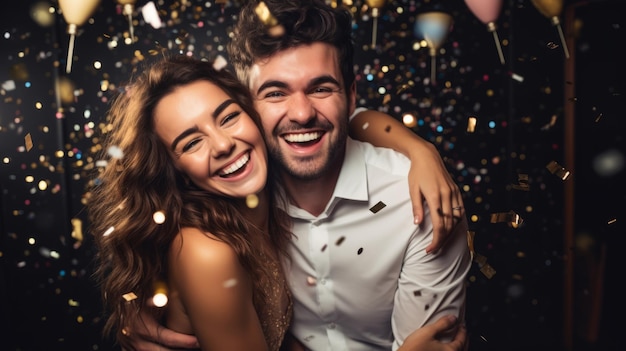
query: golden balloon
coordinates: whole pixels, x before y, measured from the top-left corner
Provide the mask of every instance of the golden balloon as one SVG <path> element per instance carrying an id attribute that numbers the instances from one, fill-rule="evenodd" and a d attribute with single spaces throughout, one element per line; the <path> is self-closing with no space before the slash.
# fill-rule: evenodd
<path id="1" fill-rule="evenodd" d="M 385 6 L 386 2 L 386 0 L 366 0 L 367 5 L 372 8 L 376 8 L 379 9 Z"/>
<path id="2" fill-rule="evenodd" d="M 553 18 L 551 17 L 559 16 L 562 10 L 563 6 L 563 0 L 532 0 L 533 5 L 538 9 L 541 14 L 548 18 Z"/>

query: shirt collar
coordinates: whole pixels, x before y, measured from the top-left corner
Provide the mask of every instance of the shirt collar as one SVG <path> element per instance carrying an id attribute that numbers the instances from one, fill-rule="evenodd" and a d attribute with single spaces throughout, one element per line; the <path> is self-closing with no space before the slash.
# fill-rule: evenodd
<path id="1" fill-rule="evenodd" d="M 331 203 L 336 198 L 342 198 L 351 200 L 364 201 L 368 200 L 367 181 L 367 173 L 364 154 L 358 146 L 358 142 L 348 137 L 346 145 L 346 151 L 341 171 L 331 199 Z"/>
<path id="2" fill-rule="evenodd" d="M 322 217 L 326 217 L 332 210 L 339 199 L 344 199 L 356 201 L 368 201 L 367 173 L 365 159 L 362 149 L 358 145 L 358 141 L 348 138 L 346 144 L 346 148 L 344 160 L 336 185 Z M 311 215 L 288 202 L 278 206 L 294 217 L 307 218 Z M 286 199 L 285 189 L 279 185 L 277 190 L 281 196 Z"/>

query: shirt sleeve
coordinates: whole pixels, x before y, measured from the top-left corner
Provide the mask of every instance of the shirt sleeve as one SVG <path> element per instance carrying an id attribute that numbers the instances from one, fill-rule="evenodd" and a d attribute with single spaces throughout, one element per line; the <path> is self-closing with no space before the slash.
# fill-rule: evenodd
<path id="1" fill-rule="evenodd" d="M 467 220 L 463 219 L 456 227 L 455 232 L 450 240 L 442 250 L 435 254 L 425 254 L 425 248 L 432 239 L 432 226 L 430 222 L 421 224 L 423 229 L 429 228 L 426 234 L 420 230 L 414 237 L 410 246 L 405 255 L 403 266 L 399 277 L 398 288 L 395 295 L 392 319 L 392 326 L 394 337 L 393 350 L 397 350 L 409 334 L 422 326 L 432 323 L 442 316 L 450 314 L 456 315 L 460 322 L 465 319 L 466 285 L 467 275 L 471 266 L 471 257 L 467 240 Z M 443 337 L 446 341 L 452 340 L 452 335 Z M 430 214 L 425 212 L 425 218 L 429 218 Z"/>
<path id="2" fill-rule="evenodd" d="M 363 107 L 357 107 L 353 113 L 349 118 L 349 121 L 352 121 L 355 116 L 361 112 L 367 110 L 367 108 Z"/>

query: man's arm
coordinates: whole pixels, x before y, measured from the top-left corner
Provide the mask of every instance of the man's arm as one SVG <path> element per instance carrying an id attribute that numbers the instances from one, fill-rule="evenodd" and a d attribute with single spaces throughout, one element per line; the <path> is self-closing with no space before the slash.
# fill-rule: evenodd
<path id="1" fill-rule="evenodd" d="M 409 335 L 419 328 L 431 324 L 441 317 L 447 315 L 454 315 L 462 322 L 465 316 L 467 275 L 471 267 L 471 256 L 467 240 L 468 230 L 467 219 L 461 218 L 454 230 L 445 249 L 435 254 L 425 254 L 424 248 L 431 239 L 432 233 L 429 225 L 415 233 L 405 254 L 397 289 L 395 294 L 392 318 L 392 326 L 394 337 L 394 351 L 408 340 Z M 451 341 L 454 337 L 453 333 L 446 333 L 441 335 L 441 341 Z"/>
<path id="2" fill-rule="evenodd" d="M 411 160 L 411 168 L 409 174 L 409 184 L 413 207 L 414 216 L 416 224 L 422 224 L 424 217 L 423 202 L 424 198 L 431 209 L 431 219 L 433 224 L 434 234 L 432 242 L 426 249 L 427 253 L 436 252 L 443 247 L 450 236 L 457 221 L 452 217 L 460 218 L 465 216 L 462 196 L 459 188 L 447 170 L 436 147 L 416 134 L 399 121 L 387 114 L 373 110 L 358 109 L 356 114 L 350 119 L 350 135 L 355 139 L 371 143 L 376 146 L 391 148 L 403 154 Z"/>

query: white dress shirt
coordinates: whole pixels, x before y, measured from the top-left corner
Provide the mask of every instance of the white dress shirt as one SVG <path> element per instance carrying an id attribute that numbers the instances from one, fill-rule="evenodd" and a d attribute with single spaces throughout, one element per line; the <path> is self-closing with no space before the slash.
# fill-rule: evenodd
<path id="1" fill-rule="evenodd" d="M 396 350 L 410 333 L 446 314 L 456 314 L 462 321 L 465 308 L 465 284 L 471 261 L 467 240 L 467 223 L 464 219 L 444 249 L 437 254 L 425 254 L 425 248 L 432 242 L 432 225 L 428 209 L 425 204 L 425 218 L 420 227 L 413 224 L 413 215 L 407 179 L 410 161 L 398 152 L 349 139 L 347 143 L 346 156 L 334 192 L 323 213 L 316 217 L 290 204 L 288 211 L 293 220 L 295 237 L 290 246 L 291 262 L 286 263 L 286 270 L 294 301 L 294 318 L 290 331 L 310 350 L 321 351 Z"/>

